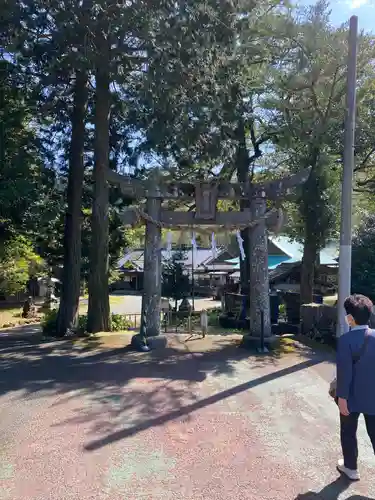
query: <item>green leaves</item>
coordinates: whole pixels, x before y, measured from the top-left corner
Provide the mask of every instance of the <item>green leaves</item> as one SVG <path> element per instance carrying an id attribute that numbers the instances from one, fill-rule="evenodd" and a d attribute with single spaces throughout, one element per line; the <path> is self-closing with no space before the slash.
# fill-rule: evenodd
<path id="1" fill-rule="evenodd" d="M 336 136 L 342 130 L 345 116 L 345 94 L 347 45 L 346 40 L 347 34 L 344 30 L 334 28 L 330 25 L 328 6 L 326 2 L 320 1 L 315 5 L 301 11 L 299 16 L 289 25 L 284 43 L 285 53 L 284 58 L 271 71 L 272 77 L 271 92 L 265 96 L 264 105 L 274 120 L 269 124 L 277 139 L 276 148 L 280 155 L 286 157 L 285 166 L 292 171 L 297 171 L 304 167 L 311 166 L 312 172 L 310 178 L 301 189 L 296 204 L 289 207 L 290 220 L 288 229 L 292 236 L 304 241 L 308 236 L 313 234 L 318 248 L 324 246 L 329 239 L 336 236 L 339 209 L 340 187 L 340 160 Z"/>
<path id="2" fill-rule="evenodd" d="M 187 269 L 185 268 L 184 261 L 186 258 L 186 252 L 180 251 L 175 251 L 170 260 L 163 263 L 162 282 L 162 295 L 174 299 L 176 302 L 190 294 L 190 283 Z"/>
<path id="3" fill-rule="evenodd" d="M 352 289 L 353 293 L 361 293 L 375 300 L 375 216 L 371 215 L 365 218 L 358 228 L 354 236 L 352 246 L 352 273 L 351 277 L 352 281 Z"/>
<path id="4" fill-rule="evenodd" d="M 41 257 L 35 253 L 32 242 L 23 236 L 13 236 L 0 246 L 0 293 L 4 295 L 13 295 L 19 292 L 23 292 L 30 276 L 37 276 L 43 269 L 43 261 Z"/>
<path id="5" fill-rule="evenodd" d="M 43 190 L 42 179 L 45 170 L 42 163 L 42 152 L 33 121 L 31 109 L 33 102 L 29 91 L 23 86 L 22 75 L 18 66 L 6 60 L 0 60 L 0 218 L 13 228 L 23 228 L 33 219 L 33 211 L 39 200 Z"/>
<path id="6" fill-rule="evenodd" d="M 146 137 L 141 150 L 153 151 L 169 160 L 171 167 L 176 166 L 182 176 L 193 177 L 196 173 L 195 166 L 204 165 L 202 172 L 205 176 L 212 176 L 212 168 L 219 165 L 235 164 L 239 139 L 236 133 L 240 119 L 245 122 L 245 129 L 249 130 L 257 120 L 256 128 L 261 129 L 256 110 L 258 106 L 252 96 L 259 94 L 264 88 L 267 66 L 276 58 L 281 49 L 274 39 L 281 39 L 279 32 L 279 20 L 286 15 L 285 9 L 276 6 L 275 2 L 251 2 L 246 0 L 236 4 L 212 2 L 204 4 L 194 1 L 185 3 L 183 17 L 179 8 L 170 13 L 168 20 L 161 18 L 155 22 L 155 37 L 151 44 L 149 63 L 147 69 L 134 87 L 135 103 L 141 112 L 137 114 L 137 123 Z M 249 156 L 253 146 L 249 138 Z M 225 169 L 229 172 L 233 172 L 233 168 Z"/>

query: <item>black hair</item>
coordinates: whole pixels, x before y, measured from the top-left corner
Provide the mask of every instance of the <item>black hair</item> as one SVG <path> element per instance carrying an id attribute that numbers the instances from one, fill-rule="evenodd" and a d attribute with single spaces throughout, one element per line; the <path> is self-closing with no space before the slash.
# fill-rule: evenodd
<path id="1" fill-rule="evenodd" d="M 358 294 L 354 294 L 347 298 L 344 303 L 344 307 L 347 315 L 351 315 L 357 325 L 367 325 L 369 322 L 372 313 L 373 305 L 372 301 L 367 297 L 363 295 Z"/>

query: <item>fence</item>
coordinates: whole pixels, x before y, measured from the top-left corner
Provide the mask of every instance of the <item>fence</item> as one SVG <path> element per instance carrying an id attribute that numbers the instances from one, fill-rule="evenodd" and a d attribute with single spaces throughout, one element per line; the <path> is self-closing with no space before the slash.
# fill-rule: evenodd
<path id="1" fill-rule="evenodd" d="M 202 331 L 201 322 L 201 311 L 193 312 L 165 311 L 161 313 L 161 330 L 165 333 L 181 333 L 200 332 Z M 129 330 L 136 330 L 140 328 L 141 324 L 141 313 L 135 314 L 123 314 L 121 315 L 128 324 Z M 208 326 L 219 326 L 219 322 L 218 311 L 213 310 L 211 311 L 207 311 L 208 321 Z"/>
<path id="2" fill-rule="evenodd" d="M 141 314 L 139 313 L 135 313 L 137 314 L 124 314 L 120 315 L 123 316 L 124 320 L 129 324 L 129 330 L 135 330 L 140 328 L 141 324 Z"/>
<path id="3" fill-rule="evenodd" d="M 202 331 L 201 320 L 201 312 L 197 311 L 197 312 L 168 311 L 163 313 L 161 326 L 165 333 L 185 333 L 200 332 Z M 217 311 L 207 311 L 208 326 L 219 326 L 219 320 Z"/>

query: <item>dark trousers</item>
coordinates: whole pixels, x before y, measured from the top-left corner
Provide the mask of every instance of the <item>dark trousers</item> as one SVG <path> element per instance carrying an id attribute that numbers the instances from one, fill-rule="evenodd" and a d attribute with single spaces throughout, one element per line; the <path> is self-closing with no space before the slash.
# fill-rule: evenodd
<path id="1" fill-rule="evenodd" d="M 352 470 L 357 470 L 358 451 L 357 436 L 358 421 L 360 414 L 358 413 L 352 413 L 347 416 L 340 415 L 340 429 L 341 443 L 345 467 Z M 375 415 L 364 415 L 367 432 L 372 444 L 375 454 Z"/>

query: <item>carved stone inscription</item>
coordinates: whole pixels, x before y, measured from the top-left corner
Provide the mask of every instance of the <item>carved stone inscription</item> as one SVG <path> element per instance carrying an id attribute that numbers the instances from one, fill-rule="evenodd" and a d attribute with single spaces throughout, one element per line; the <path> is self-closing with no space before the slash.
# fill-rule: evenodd
<path id="1" fill-rule="evenodd" d="M 195 190 L 196 213 L 195 214 L 196 219 L 207 220 L 215 220 L 217 207 L 218 191 L 218 185 L 207 182 L 203 182 L 196 185 Z"/>

